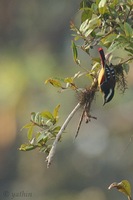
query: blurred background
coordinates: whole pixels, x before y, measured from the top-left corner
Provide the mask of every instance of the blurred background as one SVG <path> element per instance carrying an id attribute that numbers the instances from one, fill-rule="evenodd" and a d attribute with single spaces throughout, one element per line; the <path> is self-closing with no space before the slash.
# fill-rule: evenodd
<path id="1" fill-rule="evenodd" d="M 88 124 L 83 123 L 78 138 L 74 139 L 77 125 L 81 112 L 77 113 L 64 134 L 62 142 L 58 146 L 54 161 L 50 169 L 47 169 L 45 161 L 46 156 L 36 150 L 31 152 L 19 152 L 18 149 L 20 145 L 26 141 L 26 130 L 21 131 L 22 126 L 29 122 L 31 111 L 38 112 L 44 110 L 53 110 L 59 102 L 61 105 L 60 114 L 62 123 L 74 107 L 78 101 L 77 97 L 71 92 L 66 92 L 59 94 L 56 89 L 49 85 L 45 85 L 44 81 L 51 77 L 68 77 L 81 70 L 74 64 L 71 49 L 71 42 L 72 36 L 69 28 L 70 20 L 75 20 L 78 24 L 78 11 L 80 0 L 42 0 L 38 1 L 34 0 L 13 1 L 7 0 L 1 0 L 0 3 L 0 195 L 1 199 L 15 199 L 50 200 L 74 200 L 84 200 L 89 199 L 98 200 L 125 199 L 126 197 L 114 190 L 108 192 L 107 188 L 112 182 L 127 179 L 133 184 L 133 119 L 132 115 L 133 111 L 133 69 L 130 69 L 130 73 L 127 78 L 128 84 L 128 89 L 124 95 L 117 91 L 112 101 L 102 108 L 102 98 L 100 94 L 97 95 L 97 100 L 93 103 L 92 110 L 92 115 L 97 117 L 97 120 L 93 120 Z M 85 63 L 89 69 L 90 61 L 86 56 Z M 81 81 L 81 85 L 85 86 L 86 82 Z M 93 51 L 97 56 L 97 48 Z"/>

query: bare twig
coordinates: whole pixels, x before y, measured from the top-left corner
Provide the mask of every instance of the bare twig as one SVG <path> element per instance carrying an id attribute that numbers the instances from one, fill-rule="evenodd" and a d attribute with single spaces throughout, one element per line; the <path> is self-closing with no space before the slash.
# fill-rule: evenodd
<path id="1" fill-rule="evenodd" d="M 78 103 L 69 115 L 62 126 L 60 130 L 56 136 L 55 140 L 54 141 L 51 149 L 49 153 L 49 154 L 46 159 L 47 163 L 47 167 L 48 169 L 52 161 L 52 159 L 55 153 L 57 144 L 61 136 L 66 128 L 70 121 L 73 117 L 74 115 L 80 107 L 81 105 L 82 104 Z"/>
<path id="2" fill-rule="evenodd" d="M 132 197 L 130 196 L 128 196 L 128 200 L 132 200 Z"/>
<path id="3" fill-rule="evenodd" d="M 77 131 L 75 137 L 75 139 L 78 135 L 82 122 L 84 117 L 85 112 L 85 108 L 82 113 L 78 124 Z"/>
<path id="4" fill-rule="evenodd" d="M 133 60 L 133 56 L 120 63 L 118 64 L 121 65 Z"/>

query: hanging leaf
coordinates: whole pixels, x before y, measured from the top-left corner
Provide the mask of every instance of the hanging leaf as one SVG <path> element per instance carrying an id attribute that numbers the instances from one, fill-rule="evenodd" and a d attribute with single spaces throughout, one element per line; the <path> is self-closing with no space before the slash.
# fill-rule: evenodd
<path id="1" fill-rule="evenodd" d="M 123 180 L 119 183 L 115 183 L 117 182 L 112 183 L 108 188 L 109 189 L 115 188 L 119 191 L 125 194 L 128 198 L 129 199 L 131 200 L 131 187 L 130 183 L 126 180 Z"/>
<path id="2" fill-rule="evenodd" d="M 132 37 L 133 35 L 133 30 L 131 26 L 131 25 L 126 22 L 124 24 L 124 30 L 127 37 Z"/>
<path id="3" fill-rule="evenodd" d="M 127 73 L 125 74 L 128 74 L 130 66 L 129 68 L 129 64 L 124 63 L 122 66 L 124 71 Z"/>
<path id="4" fill-rule="evenodd" d="M 54 79 L 50 78 L 51 79 L 47 79 L 45 82 L 45 84 L 49 83 L 53 85 L 54 87 L 58 87 L 63 88 L 59 80 Z"/>
<path id="5" fill-rule="evenodd" d="M 77 48 L 74 42 L 72 40 L 72 48 L 74 61 L 77 63 L 77 62 L 78 58 L 77 60 L 78 56 Z"/>
<path id="6" fill-rule="evenodd" d="M 57 105 L 53 112 L 53 116 L 57 121 L 58 117 L 58 114 L 60 106 L 61 105 Z"/>
<path id="7" fill-rule="evenodd" d="M 29 127 L 27 134 L 28 139 L 31 140 L 32 139 L 33 129 L 33 125 Z"/>
<path id="8" fill-rule="evenodd" d="M 29 123 L 28 123 L 21 128 L 21 132 L 24 128 L 29 129 L 32 125 L 33 127 L 33 123 L 31 122 Z"/>
<path id="9" fill-rule="evenodd" d="M 22 144 L 19 149 L 21 151 L 29 151 L 34 149 L 38 147 L 36 145 L 26 144 Z"/>

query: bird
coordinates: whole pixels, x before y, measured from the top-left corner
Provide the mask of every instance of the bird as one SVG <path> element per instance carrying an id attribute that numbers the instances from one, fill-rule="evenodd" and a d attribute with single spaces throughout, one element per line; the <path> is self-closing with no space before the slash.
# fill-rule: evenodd
<path id="1" fill-rule="evenodd" d="M 113 67 L 112 68 L 112 64 L 108 65 L 106 60 L 104 52 L 102 48 L 98 48 L 99 54 L 100 54 L 101 64 L 102 65 L 100 71 L 98 75 L 98 85 L 100 89 L 100 90 L 103 94 L 104 96 L 104 100 L 103 105 L 104 105 L 109 102 L 111 101 L 114 96 L 116 82 L 115 71 Z"/>

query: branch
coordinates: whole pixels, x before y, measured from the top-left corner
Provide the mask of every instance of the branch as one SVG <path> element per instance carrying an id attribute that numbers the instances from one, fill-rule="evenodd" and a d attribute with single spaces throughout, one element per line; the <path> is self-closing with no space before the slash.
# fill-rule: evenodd
<path id="1" fill-rule="evenodd" d="M 128 196 L 128 200 L 132 200 L 131 196 Z"/>
<path id="2" fill-rule="evenodd" d="M 57 144 L 61 136 L 66 128 L 70 121 L 73 117 L 74 115 L 80 107 L 81 105 L 82 104 L 78 103 L 69 115 L 62 126 L 60 130 L 56 136 L 55 140 L 54 141 L 51 149 L 48 156 L 47 156 L 46 160 L 47 164 L 47 167 L 48 169 L 52 161 L 52 159 L 55 153 Z"/>
<path id="3" fill-rule="evenodd" d="M 133 60 L 133 56 L 120 63 L 118 64 L 120 65 L 124 64 L 132 60 Z"/>

